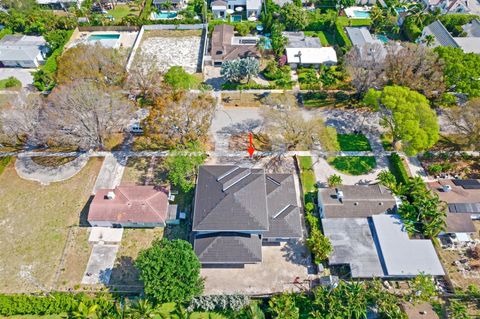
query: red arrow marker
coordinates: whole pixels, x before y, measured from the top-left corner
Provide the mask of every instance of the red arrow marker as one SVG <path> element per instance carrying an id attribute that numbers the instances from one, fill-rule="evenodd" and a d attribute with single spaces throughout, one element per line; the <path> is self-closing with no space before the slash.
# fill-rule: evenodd
<path id="1" fill-rule="evenodd" d="M 250 131 L 249 136 L 249 147 L 247 151 L 248 151 L 250 158 L 252 158 L 255 151 L 254 147 L 253 146 L 253 141 L 252 134 Z"/>

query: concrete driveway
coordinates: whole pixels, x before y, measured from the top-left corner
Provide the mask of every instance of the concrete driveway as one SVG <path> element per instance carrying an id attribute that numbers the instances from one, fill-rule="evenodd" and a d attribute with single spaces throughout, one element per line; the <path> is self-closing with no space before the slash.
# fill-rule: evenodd
<path id="1" fill-rule="evenodd" d="M 93 246 L 92 254 L 91 253 L 85 273 L 82 280 L 82 284 L 105 284 L 105 285 L 109 283 L 117 252 L 120 247 L 117 245 L 107 245 L 97 244 Z"/>
<path id="2" fill-rule="evenodd" d="M 311 260 L 310 255 L 304 245 L 299 242 L 294 241 L 289 243 L 283 243 L 278 246 L 263 246 L 262 251 L 263 259 L 261 263 L 245 265 L 244 268 L 201 268 L 201 276 L 205 278 L 205 289 L 204 294 L 208 295 L 213 294 L 228 294 L 239 293 L 251 295 L 258 294 L 266 294 L 287 291 L 297 291 L 309 287 L 308 279 L 313 279 L 314 275 L 310 275 L 311 269 Z"/>
<path id="3" fill-rule="evenodd" d="M 92 194 L 96 194 L 97 190 L 102 189 L 112 189 L 119 185 L 121 181 L 127 161 L 127 158 L 108 154 L 105 158 L 103 162 L 102 166 L 96 180 Z"/>
<path id="4" fill-rule="evenodd" d="M 12 76 L 16 78 L 22 82 L 22 86 L 24 87 L 28 87 L 32 85 L 33 83 L 33 75 L 30 73 L 36 71 L 35 69 L 10 68 L 0 68 L 0 80 L 6 79 Z"/>

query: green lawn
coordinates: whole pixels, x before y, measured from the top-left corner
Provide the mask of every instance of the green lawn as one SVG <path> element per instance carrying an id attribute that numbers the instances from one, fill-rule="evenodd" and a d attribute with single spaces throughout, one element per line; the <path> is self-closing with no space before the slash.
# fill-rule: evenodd
<path id="1" fill-rule="evenodd" d="M 337 134 L 337 138 L 340 145 L 340 149 L 343 151 L 370 151 L 372 150 L 369 142 L 365 135 L 361 134 Z"/>
<path id="2" fill-rule="evenodd" d="M 316 186 L 315 188 L 316 180 L 315 174 L 313 168 L 312 158 L 309 156 L 297 156 L 298 162 L 301 172 L 301 179 L 304 196 L 305 203 L 313 202 L 316 197 Z"/>
<path id="3" fill-rule="evenodd" d="M 136 10 L 132 10 L 129 5 L 123 4 L 119 4 L 113 9 L 108 11 L 108 14 L 114 16 L 112 17 L 116 20 L 114 21 L 121 21 L 122 18 L 132 13 L 133 14 L 137 15 L 140 13 Z"/>
<path id="4" fill-rule="evenodd" d="M 318 37 L 319 38 L 322 45 L 323 46 L 331 46 L 329 41 L 327 37 L 327 31 L 304 31 L 305 35 L 308 36 Z"/>
<path id="5" fill-rule="evenodd" d="M 371 156 L 342 156 L 338 157 L 328 159 L 329 164 L 333 166 L 337 170 L 347 174 L 354 175 L 363 175 L 368 173 L 374 169 L 376 165 L 375 157 Z"/>

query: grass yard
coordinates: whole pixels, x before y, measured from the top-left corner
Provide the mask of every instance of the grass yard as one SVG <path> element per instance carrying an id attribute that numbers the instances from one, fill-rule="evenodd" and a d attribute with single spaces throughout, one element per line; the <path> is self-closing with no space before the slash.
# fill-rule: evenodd
<path id="1" fill-rule="evenodd" d="M 2 227 L 0 234 L 0 241 L 2 245 L 0 252 L 0 292 L 5 293 L 17 292 L 38 291 L 38 285 L 48 288 L 52 288 L 56 271 L 65 245 L 69 227 L 79 223 L 79 216 L 89 198 L 98 173 L 102 163 L 101 159 L 91 159 L 83 169 L 77 175 L 66 181 L 43 186 L 36 182 L 23 180 L 17 176 L 13 162 L 7 166 L 0 178 L 0 203 L 0 219 Z"/>
<path id="2" fill-rule="evenodd" d="M 330 43 L 328 39 L 327 38 L 327 31 L 304 31 L 305 36 L 310 36 L 317 37 L 319 38 L 322 45 L 322 46 L 327 47 L 325 46 L 330 46 Z M 332 36 L 331 33 L 330 36 Z"/>
<path id="3" fill-rule="evenodd" d="M 302 101 L 304 107 L 308 108 L 329 107 L 343 107 L 349 104 L 348 100 L 340 100 L 336 98 L 334 94 L 331 94 L 325 91 L 318 91 L 316 92 L 300 93 L 300 97 Z"/>
<path id="4" fill-rule="evenodd" d="M 371 156 L 340 156 L 338 157 L 330 158 L 328 161 L 330 165 L 331 165 L 336 169 L 341 172 L 352 175 L 363 175 L 368 173 L 372 171 L 376 166 L 376 162 L 375 157 Z"/>
<path id="5" fill-rule="evenodd" d="M 122 183 L 127 184 L 144 185 L 146 180 L 149 167 L 151 162 L 151 158 L 143 157 L 132 157 L 128 159 L 128 161 L 122 179 Z M 162 169 L 162 163 L 163 159 L 157 157 L 155 160 L 155 164 L 152 172 L 153 176 L 152 183 L 155 184 L 160 184 L 164 181 L 166 176 Z"/>
<path id="6" fill-rule="evenodd" d="M 340 145 L 340 149 L 343 151 L 370 151 L 372 150 L 369 142 L 365 135 L 361 134 L 337 134 L 337 138 Z"/>
<path id="7" fill-rule="evenodd" d="M 315 174 L 313 168 L 313 164 L 311 156 L 298 156 L 297 158 L 301 173 L 301 181 L 304 194 L 304 199 L 305 203 L 310 202 L 314 202 L 317 195 L 316 192 L 316 179 Z"/>
<path id="8" fill-rule="evenodd" d="M 121 21 L 122 18 L 131 14 L 132 14 L 136 16 L 140 15 L 138 10 L 133 8 L 126 4 L 119 4 L 113 9 L 108 11 L 108 14 L 114 16 L 112 17 L 117 21 Z"/>

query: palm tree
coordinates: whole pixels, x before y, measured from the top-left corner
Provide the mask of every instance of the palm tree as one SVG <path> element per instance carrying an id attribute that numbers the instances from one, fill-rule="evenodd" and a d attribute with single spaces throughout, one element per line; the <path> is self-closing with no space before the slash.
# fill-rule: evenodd
<path id="1" fill-rule="evenodd" d="M 173 314 L 172 318 L 179 319 L 190 319 L 191 316 L 189 312 L 185 309 L 181 303 L 177 303 L 174 311 Z"/>
<path id="2" fill-rule="evenodd" d="M 427 34 L 423 40 L 423 43 L 428 47 L 432 46 L 434 44 L 435 40 L 435 36 L 431 34 L 428 35 Z"/>
<path id="3" fill-rule="evenodd" d="M 327 182 L 329 187 L 335 187 L 341 185 L 343 182 L 342 177 L 338 175 L 334 174 L 330 176 L 329 175 Z"/>
<path id="4" fill-rule="evenodd" d="M 158 314 L 155 308 L 152 304 L 152 303 L 145 299 L 141 299 L 132 305 L 128 312 L 132 315 L 132 318 L 138 319 L 142 319 L 153 318 L 153 317 L 158 315 Z"/>
<path id="5" fill-rule="evenodd" d="M 166 1 L 161 5 L 163 9 L 168 11 L 169 13 L 173 8 L 173 3 L 169 0 Z"/>
<path id="6" fill-rule="evenodd" d="M 390 171 L 386 170 L 383 170 L 378 174 L 377 179 L 380 184 L 392 190 L 396 186 L 397 182 L 395 177 Z"/>
<path id="7" fill-rule="evenodd" d="M 94 319 L 98 318 L 98 314 L 97 313 L 99 309 L 99 305 L 98 304 L 94 304 L 89 307 L 87 306 L 82 302 L 81 301 L 77 308 L 77 310 L 72 312 L 72 314 L 73 318 L 78 319 Z"/>
<path id="8" fill-rule="evenodd" d="M 265 315 L 259 306 L 257 302 L 251 302 L 246 311 L 246 315 L 248 319 L 265 319 Z"/>

